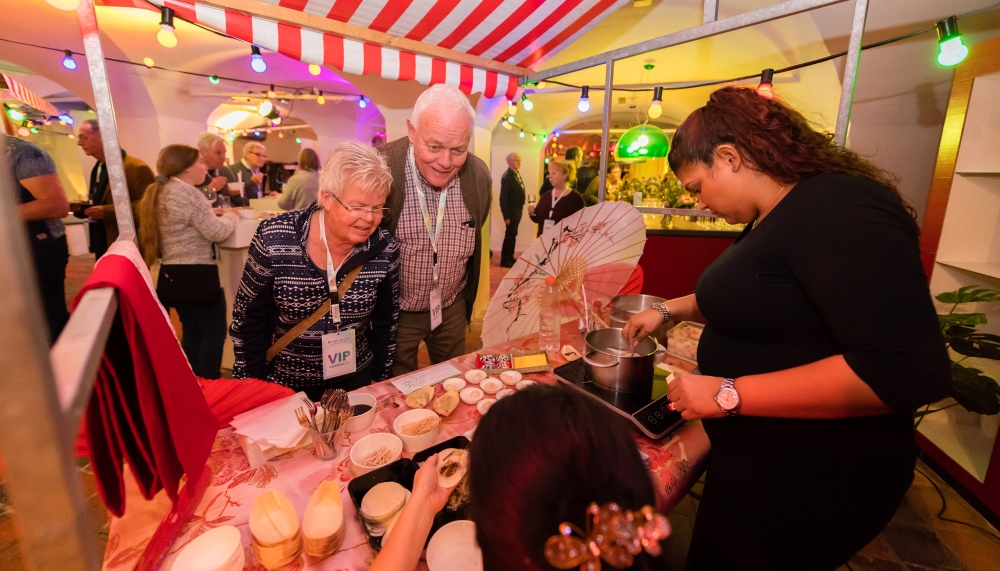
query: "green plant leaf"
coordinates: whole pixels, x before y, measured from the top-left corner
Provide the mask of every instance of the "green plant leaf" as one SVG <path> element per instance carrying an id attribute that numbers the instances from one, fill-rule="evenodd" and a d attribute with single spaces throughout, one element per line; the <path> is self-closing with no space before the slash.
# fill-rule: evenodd
<path id="1" fill-rule="evenodd" d="M 962 355 L 970 357 L 976 357 L 996 360 L 1000 360 L 1000 335 L 978 333 L 973 330 L 967 333 L 968 328 L 962 327 L 963 333 L 956 335 L 951 334 L 955 328 L 951 328 L 946 335 L 946 339 L 953 350 Z"/>
<path id="2" fill-rule="evenodd" d="M 977 288 L 971 284 L 960 288 L 954 291 L 941 293 L 934 297 L 936 300 L 942 303 L 954 304 L 980 302 L 1000 302 L 1000 291 L 983 288 Z"/>
<path id="3" fill-rule="evenodd" d="M 988 415 L 1000 414 L 1000 385 L 992 378 L 984 374 L 981 370 L 952 363 L 952 375 L 951 396 L 965 408 L 971 412 Z"/>
<path id="4" fill-rule="evenodd" d="M 945 315 L 938 315 L 939 323 L 943 329 L 956 325 L 965 326 L 971 326 L 987 324 L 987 316 L 983 313 L 954 313 Z"/>

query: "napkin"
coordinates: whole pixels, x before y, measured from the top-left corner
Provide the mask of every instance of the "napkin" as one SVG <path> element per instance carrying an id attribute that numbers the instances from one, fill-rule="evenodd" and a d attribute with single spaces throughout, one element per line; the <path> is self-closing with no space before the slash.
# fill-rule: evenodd
<path id="1" fill-rule="evenodd" d="M 249 411 L 234 416 L 230 424 L 246 454 L 251 467 L 257 467 L 265 461 L 283 453 L 307 444 L 311 441 L 308 430 L 298 423 L 295 411 L 299 408 L 305 408 L 308 398 L 302 391 L 263 405 Z"/>

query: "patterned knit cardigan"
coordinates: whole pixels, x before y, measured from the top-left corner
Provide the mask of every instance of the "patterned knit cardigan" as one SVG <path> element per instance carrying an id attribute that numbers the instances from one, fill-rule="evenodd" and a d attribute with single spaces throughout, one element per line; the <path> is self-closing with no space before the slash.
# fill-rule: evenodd
<path id="1" fill-rule="evenodd" d="M 354 375 L 345 375 L 324 381 L 322 374 L 321 336 L 335 330 L 330 315 L 326 315 L 291 343 L 268 365 L 265 358 L 268 347 L 286 332 L 317 310 L 329 297 L 325 270 L 320 270 L 309 258 L 306 245 L 312 214 L 320 207 L 315 203 L 306 209 L 284 213 L 261 223 L 252 241 L 233 311 L 233 320 L 230 331 L 235 351 L 234 377 L 266 379 L 298 390 L 309 387 L 336 386 L 349 382 Z M 372 378 L 377 381 L 389 378 L 394 360 L 399 308 L 399 245 L 387 230 L 379 228 L 364 243 L 357 246 L 337 275 L 338 285 L 355 266 L 364 265 L 362 270 L 340 303 L 342 328 L 354 328 L 356 333 L 358 371 L 372 364 Z"/>

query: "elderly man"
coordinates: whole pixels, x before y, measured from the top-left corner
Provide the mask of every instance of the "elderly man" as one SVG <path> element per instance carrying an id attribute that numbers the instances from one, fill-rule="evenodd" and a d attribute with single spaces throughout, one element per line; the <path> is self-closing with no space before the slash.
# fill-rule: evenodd
<path id="1" fill-rule="evenodd" d="M 105 154 L 99 124 L 95 118 L 83 122 L 77 136 L 78 144 L 86 154 L 98 160 L 90 173 L 89 186 L 90 206 L 75 213 L 78 218 L 89 218 L 90 251 L 94 253 L 96 258 L 100 258 L 118 237 L 118 227 L 105 159 Z M 128 155 L 123 148 L 121 152 L 128 193 L 133 207 L 142 196 L 148 186 L 155 181 L 154 173 L 144 161 Z"/>
<path id="2" fill-rule="evenodd" d="M 481 230 L 490 209 L 492 183 L 489 169 L 483 161 L 469 152 L 474 112 L 466 97 L 454 87 L 436 84 L 420 95 L 407 122 L 408 136 L 379 147 L 386 158 L 393 176 L 391 191 L 386 201 L 391 215 L 382 223 L 400 242 L 401 278 L 401 299 L 394 376 L 417 369 L 417 352 L 420 341 L 425 341 L 432 362 L 437 363 L 465 353 L 465 329 L 470 318 L 479 283 L 481 254 Z"/>
<path id="3" fill-rule="evenodd" d="M 209 191 L 217 193 L 227 188 L 229 172 L 225 166 L 227 151 L 225 140 L 218 136 L 210 133 L 203 133 L 198 137 L 197 145 L 200 155 L 207 168 L 207 172 L 204 182 L 197 187 L 207 194 Z"/>
<path id="4" fill-rule="evenodd" d="M 500 207 L 505 227 L 505 233 L 501 251 L 500 266 L 510 268 L 515 263 L 514 252 L 519 223 L 521 219 L 526 196 L 524 185 L 519 173 L 521 162 L 520 156 L 515 153 L 511 153 L 506 158 L 508 168 L 501 177 L 500 202 Z"/>
<path id="5" fill-rule="evenodd" d="M 251 141 L 244 146 L 242 159 L 237 163 L 228 167 L 228 174 L 227 178 L 231 181 L 237 181 L 241 179 L 244 185 L 242 198 L 239 191 L 230 191 L 232 206 L 249 206 L 249 200 L 264 197 L 263 184 L 264 174 L 261 170 L 267 158 L 266 147 L 258 142 Z"/>

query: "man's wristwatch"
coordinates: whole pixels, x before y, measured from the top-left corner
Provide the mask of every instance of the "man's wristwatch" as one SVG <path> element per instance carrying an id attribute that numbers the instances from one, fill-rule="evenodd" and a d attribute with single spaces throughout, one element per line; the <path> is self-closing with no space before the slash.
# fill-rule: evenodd
<path id="1" fill-rule="evenodd" d="M 670 321 L 672 317 L 671 311 L 665 303 L 657 302 L 651 305 L 651 308 L 656 310 L 660 313 L 663 318 L 663 322 L 666 323 Z"/>
<path id="2" fill-rule="evenodd" d="M 731 378 L 725 378 L 715 397 L 717 403 L 727 416 L 739 416 L 740 398 L 734 386 L 735 380 Z"/>

